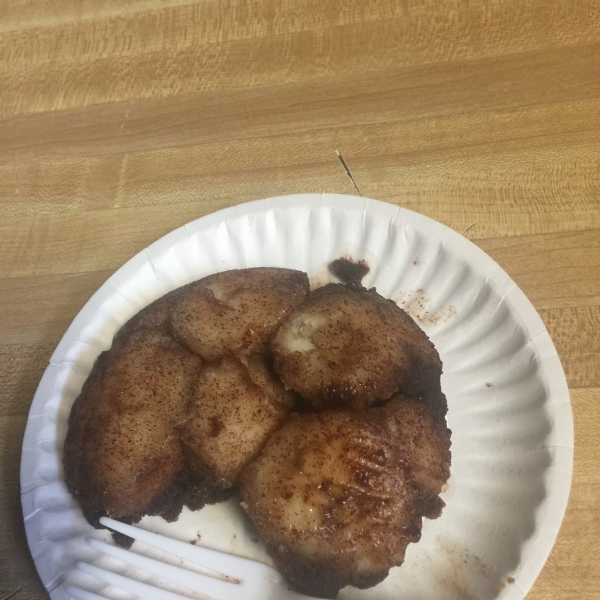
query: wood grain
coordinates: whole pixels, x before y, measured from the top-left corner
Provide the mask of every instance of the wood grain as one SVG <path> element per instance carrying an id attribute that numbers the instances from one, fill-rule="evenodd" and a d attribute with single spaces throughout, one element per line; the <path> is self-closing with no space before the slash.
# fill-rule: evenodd
<path id="1" fill-rule="evenodd" d="M 334 151 L 341 151 L 361 194 L 424 213 L 472 239 L 507 271 L 533 302 L 554 341 L 570 386 L 576 437 L 574 484 L 565 520 L 552 554 L 528 597 L 534 600 L 595 600 L 600 594 L 599 540 L 600 325 L 600 3 L 595 0 L 347 0 L 101 0 L 20 0 L 0 3 L 0 407 L 0 599 L 39 600 L 47 598 L 30 559 L 23 530 L 18 487 L 20 446 L 31 399 L 49 358 L 71 320 L 105 279 L 138 251 L 178 226 L 222 208 L 263 197 L 300 192 L 356 192 Z"/>
<path id="2" fill-rule="evenodd" d="M 582 306 L 598 306 L 600 302 L 600 280 L 595 276 L 600 270 L 600 233 L 597 229 L 575 233 L 543 234 L 532 236 L 514 236 L 501 238 L 478 240 L 476 244 L 504 267 L 538 310 L 542 309 L 571 308 Z"/>
<path id="3" fill-rule="evenodd" d="M 341 11 L 337 2 L 316 0 L 301 3 L 291 0 L 259 2 L 221 0 L 162 8 L 135 14 L 7 32 L 0 47 L 0 89 L 4 89 L 3 116 L 143 98 L 155 98 L 268 84 L 284 80 L 298 84 L 339 71 L 363 72 L 382 69 L 391 64 L 409 66 L 475 59 L 600 41 L 600 11 L 595 2 L 578 2 L 572 10 L 557 2 L 523 2 L 516 0 L 487 4 L 461 1 L 377 2 L 349 1 Z M 36 38 L 35 45 L 25 43 Z"/>

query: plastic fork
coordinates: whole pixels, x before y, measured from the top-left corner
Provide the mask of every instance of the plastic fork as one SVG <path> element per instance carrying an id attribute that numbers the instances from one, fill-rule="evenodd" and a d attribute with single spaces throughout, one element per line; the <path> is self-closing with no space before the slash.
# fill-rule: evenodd
<path id="1" fill-rule="evenodd" d="M 162 578 L 194 593 L 216 600 L 310 600 L 310 597 L 291 591 L 279 572 L 265 564 L 170 538 L 119 522 L 103 516 L 100 520 L 102 525 L 162 551 L 166 551 L 181 559 L 221 574 L 224 578 L 213 577 L 147 557 L 114 545 L 93 539 L 88 542 L 95 549 L 151 574 Z M 78 570 L 93 576 L 108 584 L 135 595 L 144 600 L 189 600 L 190 595 L 183 595 L 154 586 L 84 562 L 80 562 L 76 564 Z M 65 589 L 74 600 L 107 600 L 97 594 L 72 586 Z"/>

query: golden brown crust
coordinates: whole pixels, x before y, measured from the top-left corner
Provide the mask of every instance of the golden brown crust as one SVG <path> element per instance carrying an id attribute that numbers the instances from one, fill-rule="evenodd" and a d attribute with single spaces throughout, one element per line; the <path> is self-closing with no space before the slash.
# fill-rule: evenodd
<path id="1" fill-rule="evenodd" d="M 190 285 L 172 305 L 170 320 L 171 330 L 180 342 L 207 361 L 213 361 L 226 354 L 242 355 L 264 351 L 269 339 L 281 321 L 301 303 L 309 289 L 307 274 L 298 271 L 275 268 L 257 268 L 244 270 L 232 270 L 209 276 Z"/>
<path id="2" fill-rule="evenodd" d="M 142 310 L 125 324 L 114 338 L 112 348 L 99 357 L 71 411 L 64 448 L 63 461 L 67 486 L 79 502 L 88 521 L 97 527 L 99 516 L 107 515 L 133 522 L 145 514 L 159 514 L 168 520 L 175 519 L 185 504 L 193 509 L 225 499 L 232 493 L 229 488 L 235 479 L 235 474 L 217 479 L 215 471 L 186 445 L 182 447 L 179 428 L 185 420 L 190 423 L 191 392 L 201 369 L 202 359 L 174 340 L 172 329 L 177 327 L 179 312 L 173 317 L 173 309 L 182 298 L 187 298 L 189 309 L 195 308 L 193 297 L 195 287 L 207 286 L 225 294 L 240 318 L 226 327 L 228 336 L 240 339 L 247 335 L 248 327 L 262 318 L 259 308 L 269 305 L 275 313 L 251 343 L 263 344 L 271 327 L 303 299 L 308 287 L 307 274 L 285 269 L 258 269 L 225 272 L 179 288 L 160 298 Z M 264 404 L 261 410 L 278 416 L 261 423 L 262 434 L 246 457 L 238 457 L 238 471 L 257 453 L 271 430 L 289 413 L 295 402 L 295 395 L 285 390 L 262 357 L 244 357 L 245 378 Z M 263 297 L 272 291 L 276 294 L 270 305 Z"/>
<path id="3" fill-rule="evenodd" d="M 332 410 L 317 414 L 292 415 L 278 431 L 272 435 L 260 456 L 247 467 L 241 478 L 241 488 L 244 508 L 256 525 L 278 567 L 295 589 L 303 593 L 332 599 L 343 586 L 370 587 L 385 578 L 390 568 L 402 564 L 407 544 L 419 540 L 422 516 L 437 516 L 443 503 L 437 496 L 449 473 L 449 431 L 435 420 L 421 402 L 397 396 L 384 407 L 362 411 Z"/>
<path id="4" fill-rule="evenodd" d="M 424 394 L 431 379 L 439 387 L 441 362 L 433 344 L 408 315 L 393 302 L 384 298 L 372 290 L 339 284 L 329 284 L 312 292 L 305 301 L 282 325 L 272 339 L 270 346 L 274 356 L 274 365 L 285 385 L 305 396 L 316 410 L 339 407 L 365 409 L 378 400 L 386 400 L 404 386 L 411 395 L 419 396 Z"/>
<path id="5" fill-rule="evenodd" d="M 396 394 L 383 408 L 371 410 L 368 419 L 378 423 L 386 433 L 386 437 L 394 448 L 398 460 L 406 475 L 412 479 L 420 494 L 421 511 L 423 516 L 434 519 L 440 515 L 444 505 L 439 495 L 450 476 L 451 452 L 451 432 L 445 421 L 432 412 L 427 405 L 420 400 Z"/>
<path id="6" fill-rule="evenodd" d="M 197 458 L 204 472 L 206 467 L 221 487 L 226 488 L 233 486 L 242 470 L 261 450 L 270 434 L 280 425 L 291 410 L 288 393 L 267 367 L 263 357 L 255 356 L 250 358 L 250 368 L 239 359 L 232 356 L 225 356 L 220 361 L 207 365 L 200 375 L 184 420 L 179 429 L 180 439 L 189 452 Z"/>
<path id="7" fill-rule="evenodd" d="M 109 357 L 109 352 L 103 352 L 96 361 L 93 368 L 69 414 L 68 427 L 64 445 L 62 462 L 67 487 L 79 503 L 86 518 L 93 526 L 99 526 L 98 519 L 105 514 L 102 505 L 102 490 L 96 478 L 87 476 L 87 462 L 85 454 L 88 427 L 93 426 L 97 407 L 102 397 L 102 382 Z"/>
<path id="8" fill-rule="evenodd" d="M 445 503 L 438 496 L 449 475 L 450 433 L 445 424 L 446 400 L 440 388 L 441 360 L 428 338 L 404 311 L 354 280 L 347 285 L 331 284 L 308 295 L 307 274 L 283 269 L 254 269 L 220 273 L 170 292 L 138 313 L 116 334 L 112 349 L 100 355 L 71 412 L 63 460 L 67 484 L 94 527 L 103 514 L 131 523 L 150 513 L 174 521 L 185 504 L 192 509 L 227 499 L 241 476 L 245 509 L 258 527 L 275 562 L 295 589 L 315 596 L 334 597 L 343 586 L 371 587 L 386 577 L 390 567 L 402 564 L 407 544 L 419 540 L 422 516 L 438 517 Z M 329 410 L 313 415 L 310 410 L 345 405 L 353 410 Z M 280 378 L 273 369 L 270 343 Z M 292 410 L 304 410 L 307 414 L 288 416 Z"/>
<path id="9" fill-rule="evenodd" d="M 72 410 L 64 449 L 63 462 L 68 487 L 80 503 L 88 520 L 94 524 L 102 514 L 126 520 L 136 520 L 176 479 L 184 463 L 175 426 L 180 421 L 200 365 L 200 360 L 164 334 L 154 330 L 138 330 L 112 352 L 101 355 Z"/>
<path id="10" fill-rule="evenodd" d="M 137 331 L 144 329 L 156 330 L 165 333 L 169 334 L 169 323 L 171 310 L 174 303 L 186 290 L 190 285 L 186 285 L 169 292 L 156 300 L 141 310 L 122 326 L 113 339 L 112 348 L 116 348 L 129 339 L 131 335 Z"/>

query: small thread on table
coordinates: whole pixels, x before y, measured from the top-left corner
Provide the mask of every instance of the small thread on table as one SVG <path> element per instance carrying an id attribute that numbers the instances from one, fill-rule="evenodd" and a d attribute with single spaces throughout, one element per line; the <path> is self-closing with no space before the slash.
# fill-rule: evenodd
<path id="1" fill-rule="evenodd" d="M 351 180 L 358 194 L 358 195 L 362 197 L 362 195 L 357 185 L 355 180 L 352 175 L 343 157 L 340 152 L 336 148 L 335 152 L 342 165 L 346 172 L 346 173 Z"/>
<path id="2" fill-rule="evenodd" d="M 481 219 L 479 219 L 473 223 L 464 230 L 462 234 L 463 236 L 478 223 Z"/>

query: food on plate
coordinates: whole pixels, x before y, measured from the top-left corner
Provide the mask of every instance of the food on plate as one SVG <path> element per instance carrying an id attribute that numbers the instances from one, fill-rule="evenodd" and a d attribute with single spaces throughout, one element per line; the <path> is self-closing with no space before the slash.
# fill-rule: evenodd
<path id="1" fill-rule="evenodd" d="M 263 356 L 253 355 L 244 363 L 239 358 L 228 356 L 206 366 L 201 372 L 182 424 L 179 429 L 182 442 L 189 452 L 198 457 L 202 470 L 207 470 L 222 488 L 233 486 L 244 467 L 260 452 L 268 437 L 283 421 L 295 405 L 295 395 L 287 391 L 268 367 Z"/>
<path id="2" fill-rule="evenodd" d="M 88 521 L 98 527 L 98 519 L 104 515 L 132 522 L 147 514 L 158 514 L 170 520 L 175 519 L 184 505 L 194 508 L 225 499 L 234 480 L 233 471 L 221 478 L 194 450 L 193 445 L 182 443 L 182 431 L 186 432 L 188 443 L 193 429 L 189 413 L 194 411 L 198 394 L 196 387 L 203 368 L 214 369 L 214 365 L 207 365 L 195 348 L 207 348 L 205 356 L 213 358 L 238 350 L 249 376 L 262 391 L 254 411 L 262 437 L 256 431 L 254 439 L 247 431 L 243 455 L 237 458 L 238 469 L 254 456 L 277 420 L 264 419 L 269 411 L 280 419 L 291 409 L 293 393 L 285 391 L 261 360 L 247 355 L 252 350 L 260 350 L 279 321 L 302 301 L 309 287 L 306 273 L 286 269 L 258 268 L 217 274 L 172 291 L 148 306 L 127 322 L 116 335 L 111 349 L 101 354 L 71 411 L 63 454 L 66 485 L 78 501 Z M 205 328 L 197 324 L 203 319 L 211 324 Z"/>
<path id="3" fill-rule="evenodd" d="M 193 510 L 227 499 L 240 485 L 244 508 L 262 536 L 267 550 L 294 590 L 331 599 L 346 585 L 368 588 L 386 577 L 390 568 L 402 564 L 407 545 L 420 539 L 422 517 L 438 518 L 444 505 L 439 495 L 450 474 L 450 434 L 445 421 L 447 405 L 440 383 L 442 364 L 435 347 L 415 322 L 395 304 L 360 283 L 369 266 L 341 259 L 331 264 L 332 273 L 342 280 L 310 291 L 306 273 L 287 269 L 265 268 L 225 271 L 171 291 L 139 312 L 116 333 L 111 350 L 101 353 L 71 411 L 63 456 L 66 483 L 89 522 L 97 528 L 103 515 L 134 523 L 147 513 L 175 521 L 184 505 Z"/>
<path id="4" fill-rule="evenodd" d="M 171 308 L 175 300 L 183 293 L 185 293 L 187 286 L 183 286 L 168 293 L 159 298 L 141 310 L 122 326 L 116 334 L 112 343 L 112 350 L 128 340 L 131 335 L 137 331 L 150 329 L 159 331 L 172 337 L 170 330 L 170 316 Z"/>
<path id="5" fill-rule="evenodd" d="M 183 457 L 175 427 L 183 416 L 202 361 L 164 333 L 153 330 L 138 330 L 111 351 L 101 355 L 71 411 L 63 461 L 67 485 L 80 504 L 87 519 L 95 525 L 102 514 L 125 520 L 139 519 L 176 479 L 182 467 Z"/>
<path id="6" fill-rule="evenodd" d="M 365 261 L 354 262 L 350 259 L 346 258 L 340 258 L 329 264 L 328 268 L 329 272 L 346 285 L 362 288 L 362 279 L 370 272 L 370 268 Z"/>
<path id="7" fill-rule="evenodd" d="M 385 578 L 390 568 L 402 564 L 407 544 L 420 538 L 422 516 L 438 517 L 444 504 L 438 495 L 449 476 L 450 456 L 450 433 L 446 426 L 433 417 L 422 402 L 397 395 L 383 407 L 360 411 L 342 409 L 310 414 L 293 414 L 270 438 L 261 455 L 245 469 L 241 479 L 242 505 L 256 526 L 277 566 L 296 590 L 319 597 L 334 598 L 342 587 L 352 585 L 361 588 L 371 587 Z"/>
<path id="8" fill-rule="evenodd" d="M 384 298 L 375 291 L 356 286 L 332 283 L 313 291 L 306 300 L 278 329 L 271 342 L 275 368 L 286 386 L 303 395 L 316 410 L 338 407 L 367 408 L 377 401 L 386 400 L 399 390 L 413 396 L 425 396 L 429 385 L 438 389 L 442 366 L 437 352 L 425 334 L 411 318 L 392 301 Z"/>
<path id="9" fill-rule="evenodd" d="M 265 350 L 269 338 L 282 319 L 303 301 L 309 289 L 307 274 L 297 271 L 273 268 L 258 268 L 242 270 L 233 270 L 209 276 L 188 286 L 185 292 L 176 299 L 171 309 L 170 322 L 173 333 L 182 344 L 208 361 L 214 360 L 225 354 L 248 354 Z"/>

